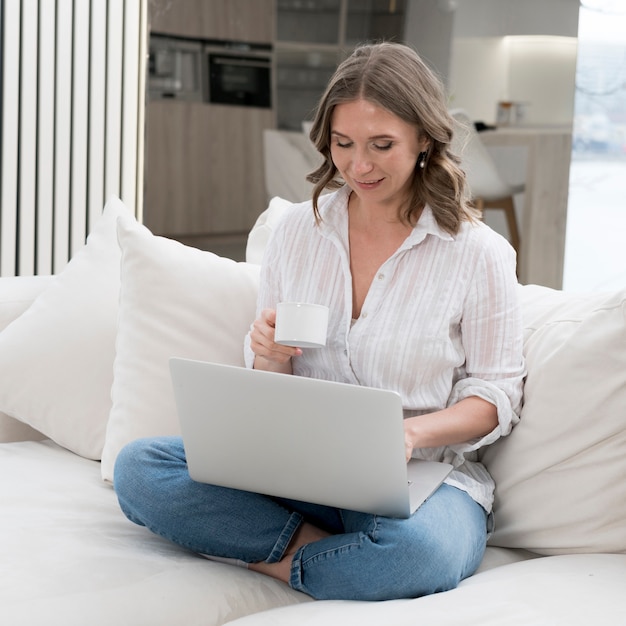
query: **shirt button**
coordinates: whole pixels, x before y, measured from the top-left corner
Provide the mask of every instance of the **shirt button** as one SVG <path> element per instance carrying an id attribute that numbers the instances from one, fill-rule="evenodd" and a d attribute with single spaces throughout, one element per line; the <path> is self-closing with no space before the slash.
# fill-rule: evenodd
<path id="1" fill-rule="evenodd" d="M 377 277 L 379 281 L 380 280 L 381 281 L 385 279 L 385 275 L 383 273 L 379 273 Z"/>
<path id="2" fill-rule="evenodd" d="M 362 312 L 361 315 L 362 318 L 367 318 L 368 315 L 367 312 Z"/>

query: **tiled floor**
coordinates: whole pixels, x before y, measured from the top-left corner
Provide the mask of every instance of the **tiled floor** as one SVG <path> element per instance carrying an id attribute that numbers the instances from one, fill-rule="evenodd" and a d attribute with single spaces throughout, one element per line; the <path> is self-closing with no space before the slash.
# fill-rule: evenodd
<path id="1" fill-rule="evenodd" d="M 576 292 L 612 290 L 626 287 L 626 158 L 619 160 L 574 160 L 571 167 L 563 290 Z"/>

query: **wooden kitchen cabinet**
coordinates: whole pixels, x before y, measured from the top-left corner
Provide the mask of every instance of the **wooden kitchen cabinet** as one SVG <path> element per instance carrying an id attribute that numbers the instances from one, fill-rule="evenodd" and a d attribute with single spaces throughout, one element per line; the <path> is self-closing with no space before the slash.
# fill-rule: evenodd
<path id="1" fill-rule="evenodd" d="M 177 238 L 199 237 L 209 234 L 227 234 L 249 231 L 258 216 L 267 206 L 265 187 L 263 157 L 263 129 L 275 127 L 273 110 L 268 109 L 210 105 L 200 102 L 156 100 L 149 102 L 146 119 L 147 133 L 145 159 L 146 180 L 144 196 L 144 222 L 152 232 Z"/>
<path id="2" fill-rule="evenodd" d="M 251 42 L 256 43 L 270 43 L 274 42 L 275 8 L 275 0 L 163 0 L 150 3 L 149 27 L 151 31 L 161 33 L 201 39 L 214 39 Z"/>

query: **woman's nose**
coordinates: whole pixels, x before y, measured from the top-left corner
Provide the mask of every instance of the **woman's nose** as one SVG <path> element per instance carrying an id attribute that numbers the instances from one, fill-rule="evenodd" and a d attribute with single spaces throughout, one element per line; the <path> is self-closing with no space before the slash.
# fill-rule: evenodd
<path id="1" fill-rule="evenodd" d="M 366 150 L 356 150 L 354 155 L 353 162 L 353 170 L 357 173 L 364 173 L 369 172 L 372 168 L 372 162 L 370 157 Z"/>

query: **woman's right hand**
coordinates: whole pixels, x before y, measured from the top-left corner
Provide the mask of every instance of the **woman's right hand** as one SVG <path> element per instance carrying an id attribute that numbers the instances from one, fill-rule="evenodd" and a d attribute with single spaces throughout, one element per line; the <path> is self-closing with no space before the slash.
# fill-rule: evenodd
<path id="1" fill-rule="evenodd" d="M 288 373 L 292 373 L 291 358 L 302 354 L 301 348 L 286 346 L 275 343 L 274 338 L 275 333 L 276 311 L 272 309 L 264 309 L 253 323 L 251 327 L 250 338 L 250 347 L 256 356 L 253 368 Z"/>

